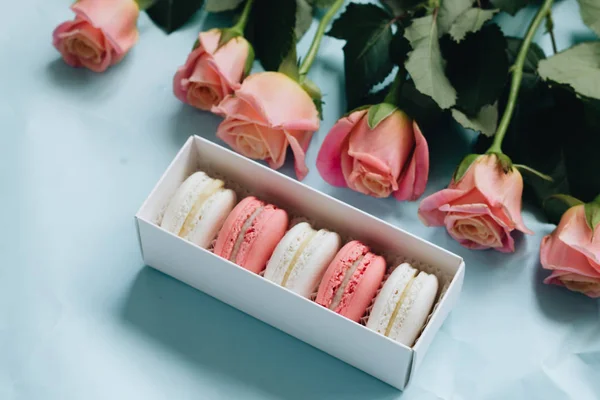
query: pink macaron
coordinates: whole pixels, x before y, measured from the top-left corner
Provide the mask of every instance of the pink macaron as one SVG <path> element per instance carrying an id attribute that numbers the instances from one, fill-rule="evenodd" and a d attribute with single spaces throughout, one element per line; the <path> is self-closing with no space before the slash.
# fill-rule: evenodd
<path id="1" fill-rule="evenodd" d="M 242 200 L 231 212 L 227 218 L 217 238 L 214 249 L 214 253 L 253 272 L 258 273 L 264 269 L 276 246 L 285 234 L 288 224 L 288 216 L 285 211 L 274 206 L 263 202 L 251 196 Z"/>
<path id="2" fill-rule="evenodd" d="M 354 321 L 358 322 L 365 313 L 377 292 L 385 275 L 386 263 L 383 257 L 371 253 L 369 247 L 358 241 L 351 241 L 341 248 L 328 267 L 319 286 L 316 302 L 325 307 Z"/>

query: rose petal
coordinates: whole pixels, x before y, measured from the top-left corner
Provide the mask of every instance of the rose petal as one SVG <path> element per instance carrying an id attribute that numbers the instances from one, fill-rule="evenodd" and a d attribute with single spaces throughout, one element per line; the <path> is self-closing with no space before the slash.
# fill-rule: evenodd
<path id="1" fill-rule="evenodd" d="M 557 229 L 558 234 L 558 238 L 568 246 L 579 252 L 587 258 L 591 267 L 594 267 L 600 274 L 600 241 L 594 241 L 596 235 L 590 228 L 587 223 L 585 213 L 585 209 L 582 204 L 581 206 L 573 207 L 567 211 L 561 220 L 560 229 Z M 565 220 L 564 224 L 561 223 Z"/>
<path id="2" fill-rule="evenodd" d="M 303 180 L 308 173 L 308 169 L 305 162 L 305 153 L 309 142 L 312 135 L 312 131 L 300 132 L 292 132 L 285 130 L 283 131 L 287 138 L 291 148 L 294 155 L 294 159 L 295 171 L 297 176 L 299 180 Z M 297 136 L 301 138 L 302 144 L 297 138 Z"/>
<path id="3" fill-rule="evenodd" d="M 521 211 L 523 184 L 522 176 L 516 168 L 506 174 L 498 164 L 497 156 L 491 155 L 485 155 L 477 159 L 474 163 L 474 177 L 475 185 L 478 189 L 486 198 L 489 205 L 493 208 L 501 208 L 506 215 L 506 220 L 510 221 L 515 224 L 516 229 L 528 234 L 534 234 L 523 223 Z"/>
<path id="4" fill-rule="evenodd" d="M 444 205 L 448 205 L 452 202 L 466 193 L 466 190 L 448 188 L 434 193 L 422 200 L 419 206 L 418 215 L 421 221 L 427 226 L 444 226 L 444 221 L 446 213 L 440 210 L 440 207 Z"/>
<path id="5" fill-rule="evenodd" d="M 176 97 L 182 102 L 187 103 L 187 84 L 184 82 L 187 82 L 187 78 L 191 76 L 195 68 L 197 62 L 199 58 L 206 53 L 203 47 L 199 46 L 189 54 L 187 59 L 184 65 L 180 66 L 176 72 L 173 81 L 173 91 Z"/>
<path id="6" fill-rule="evenodd" d="M 364 117 L 367 112 L 366 110 L 352 112 L 349 116 L 339 119 L 326 136 L 322 144 L 317 157 L 316 164 L 317 169 L 322 178 L 328 183 L 333 186 L 340 187 L 346 187 L 347 185 L 342 168 L 342 157 L 347 157 L 347 150 L 343 148 L 348 146 L 347 138 L 353 127 Z"/>
<path id="7" fill-rule="evenodd" d="M 77 16 L 83 18 L 95 27 L 101 30 L 109 41 L 117 56 L 120 57 L 129 51 L 137 41 L 138 37 L 138 31 L 136 26 L 139 10 L 137 3 L 133 0 L 104 0 L 100 1 L 92 0 L 79 0 L 72 5 L 71 8 Z"/>
<path id="8" fill-rule="evenodd" d="M 259 124 L 263 126 L 269 126 L 268 121 L 265 120 L 263 115 L 253 108 L 252 104 L 237 96 L 233 95 L 230 95 L 225 97 L 221 103 L 213 107 L 211 111 L 216 114 L 226 117 L 232 120 L 239 120 Z"/>
<path id="9" fill-rule="evenodd" d="M 292 130 L 305 130 L 316 131 L 319 127 L 319 120 L 317 110 L 312 100 L 304 90 L 295 81 L 283 74 L 274 72 L 265 72 L 252 75 L 245 79 L 240 89 L 236 92 L 236 96 L 248 103 L 271 127 Z"/>
<path id="10" fill-rule="evenodd" d="M 413 201 L 421 197 L 425 190 L 428 179 L 429 167 L 429 155 L 428 144 L 416 122 L 417 121 L 413 121 L 413 131 L 415 138 L 415 147 L 410 161 L 399 179 L 399 189 L 394 193 L 394 197 L 399 201 L 409 200 Z"/>

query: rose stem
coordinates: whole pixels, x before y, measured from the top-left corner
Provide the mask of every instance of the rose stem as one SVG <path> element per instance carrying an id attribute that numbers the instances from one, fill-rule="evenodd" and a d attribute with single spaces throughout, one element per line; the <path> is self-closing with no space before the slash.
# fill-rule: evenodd
<path id="1" fill-rule="evenodd" d="M 308 51 L 302 63 L 299 68 L 299 74 L 301 78 L 305 76 L 308 72 L 311 66 L 315 59 L 323 36 L 326 28 L 333 17 L 337 12 L 344 2 L 344 0 L 336 0 L 323 17 L 320 22 L 312 42 Z"/>
<path id="2" fill-rule="evenodd" d="M 544 1 L 528 28 L 527 32 L 520 49 L 515 63 L 512 69 L 513 70 L 510 91 L 507 105 L 495 135 L 492 146 L 488 149 L 487 153 L 498 153 L 502 154 L 501 145 L 511 120 L 513 114 L 521 83 L 523 74 L 523 68 L 527 53 L 534 36 L 541 23 L 550 12 L 553 0 L 544 0 Z"/>
<path id="3" fill-rule="evenodd" d="M 555 54 L 558 52 L 557 47 L 556 41 L 553 28 L 554 28 L 554 24 L 551 11 L 549 11 L 546 17 L 546 28 L 550 36 L 553 52 Z"/>
<path id="4" fill-rule="evenodd" d="M 241 35 L 243 36 L 243 33 L 248 21 L 253 1 L 255 0 L 247 0 L 244 6 L 244 8 L 237 22 L 231 29 L 235 30 L 236 31 Z"/>
<path id="5" fill-rule="evenodd" d="M 388 92 L 383 102 L 389 104 L 396 105 L 398 95 L 398 91 L 400 90 L 405 79 L 406 71 L 404 67 L 400 67 Z"/>

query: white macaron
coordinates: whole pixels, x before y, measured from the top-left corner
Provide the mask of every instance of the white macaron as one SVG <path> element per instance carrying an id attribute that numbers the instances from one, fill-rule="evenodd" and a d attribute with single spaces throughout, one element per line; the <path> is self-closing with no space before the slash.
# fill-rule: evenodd
<path id="1" fill-rule="evenodd" d="M 308 223 L 303 222 L 296 225 L 289 230 L 278 244 L 272 256 L 267 265 L 264 277 L 304 297 L 309 297 L 315 291 L 329 264 L 340 248 L 341 240 L 338 234 L 323 229 L 318 231 L 314 230 Z"/>
<path id="2" fill-rule="evenodd" d="M 171 199 L 164 214 L 161 225 L 165 229 L 204 248 L 208 248 L 236 203 L 236 195 L 232 190 L 224 189 L 224 182 L 220 180 L 211 178 L 202 171 L 190 175 L 180 186 Z"/>
<path id="3" fill-rule="evenodd" d="M 376 299 L 367 323 L 367 327 L 407 346 L 412 346 L 425 323 L 427 318 L 431 311 L 438 291 L 438 281 L 436 276 L 418 271 L 407 263 L 403 263 L 395 269 L 385 282 L 382 289 Z"/>

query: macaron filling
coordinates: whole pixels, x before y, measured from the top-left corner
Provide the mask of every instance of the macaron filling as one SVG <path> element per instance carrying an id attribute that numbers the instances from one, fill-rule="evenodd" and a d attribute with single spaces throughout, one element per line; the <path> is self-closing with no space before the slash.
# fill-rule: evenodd
<path id="1" fill-rule="evenodd" d="M 427 276 L 424 272 L 420 272 L 416 277 L 413 277 L 406 287 L 391 317 L 386 330 L 385 335 L 395 340 L 398 335 L 399 328 L 402 327 L 412 308 L 418 296 L 422 289 Z"/>
<path id="2" fill-rule="evenodd" d="M 236 239 L 236 241 L 233 247 L 230 256 L 228 260 L 235 263 L 237 258 L 238 253 L 242 244 L 244 241 L 244 236 L 252 226 L 256 219 L 261 213 L 264 209 L 264 206 L 260 206 L 253 211 L 243 224 L 241 229 Z"/>
<path id="3" fill-rule="evenodd" d="M 288 280 L 300 257 L 304 251 L 317 234 L 317 231 L 313 231 L 304 239 L 298 248 L 295 252 L 286 271 L 282 280 L 281 286 L 286 287 Z"/>
<path id="4" fill-rule="evenodd" d="M 404 301 L 412 286 L 415 279 L 414 277 L 411 277 L 409 281 L 404 288 L 396 304 L 393 312 L 388 322 L 386 329 L 384 333 L 385 336 L 389 336 L 390 332 L 399 313 L 402 307 L 402 312 L 400 315 L 405 317 L 406 313 L 409 311 L 409 307 L 407 308 Z"/>
<path id="5" fill-rule="evenodd" d="M 329 307 L 330 310 L 335 310 L 339 307 L 344 295 L 346 287 L 348 286 L 353 276 L 365 258 L 366 254 L 362 254 L 354 261 L 350 267 L 346 270 L 345 275 L 343 280 L 339 286 L 335 294 Z"/>
<path id="6" fill-rule="evenodd" d="M 400 266 L 398 270 L 394 271 L 392 278 L 396 274 L 401 273 L 394 285 L 394 287 L 389 299 L 385 303 L 384 309 L 382 311 L 381 318 L 377 323 L 376 327 L 373 327 L 376 331 L 388 337 L 390 330 L 395 318 L 399 312 L 399 308 L 403 299 L 404 294 L 408 285 L 413 280 L 417 270 L 409 266 Z M 373 312 L 377 308 L 377 304 L 376 304 Z M 385 286 L 383 290 L 385 293 Z"/>
<path id="7" fill-rule="evenodd" d="M 204 206 L 210 198 L 223 188 L 224 182 L 220 180 L 213 180 L 208 183 L 206 188 L 199 194 L 190 211 L 186 218 L 178 235 L 185 238 L 191 232 L 192 232 L 202 217 Z"/>

